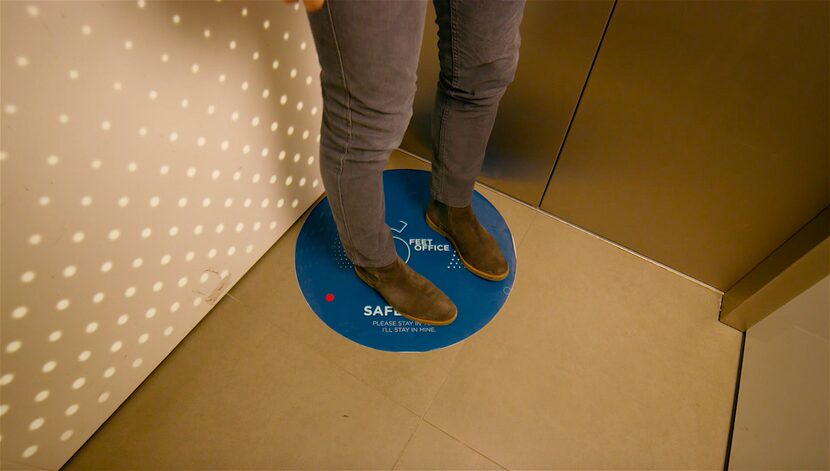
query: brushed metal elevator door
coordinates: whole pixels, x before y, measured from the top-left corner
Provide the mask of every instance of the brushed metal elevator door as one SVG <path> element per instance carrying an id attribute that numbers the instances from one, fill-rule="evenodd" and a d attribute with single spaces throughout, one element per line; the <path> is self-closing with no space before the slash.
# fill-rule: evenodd
<path id="1" fill-rule="evenodd" d="M 830 175 L 828 146 L 828 2 L 699 2 L 618 1 L 541 208 L 724 291 L 830 203 Z"/>
<path id="2" fill-rule="evenodd" d="M 590 1 L 531 1 L 527 2 L 521 28 L 522 42 L 516 78 L 501 101 L 497 118 L 487 151 L 479 181 L 534 206 L 538 206 L 568 124 L 595 53 L 612 5 L 612 0 Z M 438 77 L 437 27 L 434 10 L 431 5 L 427 15 L 418 73 L 418 88 L 413 107 L 413 116 L 401 146 L 405 150 L 431 160 L 430 120 Z"/>

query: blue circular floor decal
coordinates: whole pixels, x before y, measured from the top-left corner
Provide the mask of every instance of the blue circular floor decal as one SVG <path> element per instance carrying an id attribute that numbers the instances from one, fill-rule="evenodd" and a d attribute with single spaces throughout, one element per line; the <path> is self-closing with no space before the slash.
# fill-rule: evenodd
<path id="1" fill-rule="evenodd" d="M 496 282 L 482 279 L 469 271 L 462 263 L 450 242 L 427 225 L 425 211 L 430 198 L 430 171 L 408 170 L 384 170 L 383 181 L 385 195 L 386 223 L 390 226 L 399 256 L 413 269 L 431 281 L 452 299 L 458 309 L 457 318 L 448 326 L 436 326 L 418 323 L 400 315 L 372 288 L 365 284 L 356 274 L 341 245 L 326 196 L 314 207 L 300 230 L 295 250 L 295 266 L 298 283 L 309 305 L 324 323 L 343 336 L 362 345 L 379 350 L 402 352 L 421 352 L 449 346 L 463 340 L 479 330 L 493 318 L 505 302 L 512 286 L 516 267 L 515 248 L 510 230 L 494 206 L 475 190 L 472 201 L 473 209 L 482 226 L 492 234 L 506 257 L 510 270 L 508 277 Z"/>

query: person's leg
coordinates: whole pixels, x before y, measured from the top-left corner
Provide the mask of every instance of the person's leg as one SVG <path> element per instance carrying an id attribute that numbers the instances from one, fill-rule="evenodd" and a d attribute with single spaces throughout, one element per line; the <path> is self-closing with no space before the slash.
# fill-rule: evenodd
<path id="1" fill-rule="evenodd" d="M 390 228 L 386 226 L 382 175 L 391 151 L 399 146 L 412 114 L 412 103 L 416 88 L 416 74 L 426 8 L 425 1 L 393 1 L 327 0 L 322 9 L 308 14 L 321 68 L 321 81 L 324 104 L 320 148 L 320 171 L 341 242 L 348 258 L 356 265 L 366 267 L 380 267 L 392 263 L 397 256 Z"/>
<path id="2" fill-rule="evenodd" d="M 448 325 L 457 317 L 457 307 L 443 292 L 427 279 L 406 265 L 397 254 L 390 228 L 386 225 L 382 175 L 391 151 L 399 145 L 411 117 L 416 83 L 416 73 L 426 8 L 426 1 L 389 1 L 327 0 L 322 9 L 308 14 L 319 58 L 324 106 L 320 151 L 320 170 L 340 239 L 358 277 L 374 289 L 402 315 L 422 323 Z"/>
<path id="3" fill-rule="evenodd" d="M 524 0 L 477 1 L 473 0 L 433 0 L 437 15 L 436 23 L 439 27 L 439 49 L 440 71 L 431 127 L 433 146 L 431 189 L 433 198 L 451 207 L 462 207 L 470 205 L 475 181 L 481 169 L 487 144 L 494 123 L 499 101 L 514 78 L 519 55 L 520 37 L 519 28 L 523 14 Z"/>

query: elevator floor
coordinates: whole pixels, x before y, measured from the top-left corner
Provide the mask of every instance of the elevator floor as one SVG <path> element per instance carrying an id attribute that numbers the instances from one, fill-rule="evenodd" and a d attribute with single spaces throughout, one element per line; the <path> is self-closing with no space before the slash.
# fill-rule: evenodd
<path id="1" fill-rule="evenodd" d="M 514 287 L 501 312 L 476 335 L 448 348 L 421 353 L 394 353 L 365 348 L 333 332 L 310 310 L 297 284 L 293 262 L 295 241 L 306 214 L 273 246 L 84 445 L 62 469 L 434 469 L 723 469 L 742 335 L 717 321 L 720 294 L 559 220 L 477 185 L 508 223 L 515 239 L 518 262 Z M 426 163 L 396 151 L 388 167 L 430 169 Z"/>

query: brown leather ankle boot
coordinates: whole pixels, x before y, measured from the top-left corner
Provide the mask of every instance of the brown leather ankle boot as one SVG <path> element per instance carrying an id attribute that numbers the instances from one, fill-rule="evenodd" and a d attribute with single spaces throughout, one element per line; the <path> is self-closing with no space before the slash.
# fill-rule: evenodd
<path id="1" fill-rule="evenodd" d="M 432 198 L 428 205 L 425 216 L 428 225 L 440 234 L 450 240 L 464 265 L 473 273 L 482 278 L 493 281 L 498 281 L 507 277 L 509 273 L 509 267 L 503 254 L 498 244 L 492 236 L 478 221 L 470 205 L 460 208 L 448 206 Z"/>
<path id="2" fill-rule="evenodd" d="M 405 264 L 400 257 L 396 257 L 395 261 L 383 267 L 362 267 L 355 264 L 354 268 L 359 278 L 377 291 L 397 312 L 409 319 L 426 324 L 437 325 L 447 325 L 454 321 L 457 316 L 457 309 L 454 303 L 437 286 Z"/>

